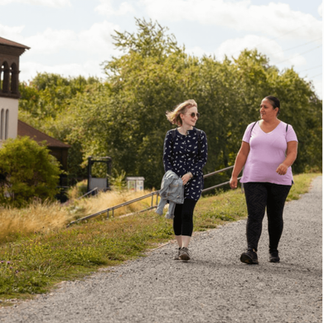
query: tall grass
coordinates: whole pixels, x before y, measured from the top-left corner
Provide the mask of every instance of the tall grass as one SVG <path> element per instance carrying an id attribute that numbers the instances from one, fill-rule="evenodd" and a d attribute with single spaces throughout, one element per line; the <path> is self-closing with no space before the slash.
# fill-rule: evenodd
<path id="1" fill-rule="evenodd" d="M 154 211 L 147 212 L 127 217 L 112 217 L 108 219 L 94 218 L 89 221 L 78 223 L 66 229 L 66 223 L 76 216 L 71 211 L 77 205 L 62 206 L 55 204 L 35 204 L 23 210 L 2 210 L 0 217 L 0 231 L 5 230 L 4 238 L 0 244 L 0 299 L 5 300 L 13 298 L 26 298 L 38 293 L 43 293 L 51 289 L 57 283 L 63 280 L 79 278 L 103 266 L 115 265 L 126 260 L 143 255 L 144 251 L 173 238 L 172 221 L 156 214 Z M 202 197 L 197 204 L 194 219 L 194 228 L 196 232 L 216 227 L 229 221 L 234 221 L 246 217 L 246 207 L 243 193 L 239 190 L 225 192 L 216 196 Z M 295 184 L 289 195 L 288 199 L 297 199 L 302 194 L 308 191 L 312 179 L 321 174 L 302 174 L 295 177 Z M 97 197 L 78 202 L 87 212 L 107 207 L 111 203 L 119 203 L 128 197 L 123 196 L 121 200 L 112 198 L 102 202 L 101 197 Z M 97 205 L 88 208 L 84 205 L 91 202 Z M 108 191 L 103 200 L 110 195 Z"/>
<path id="2" fill-rule="evenodd" d="M 3 242 L 13 241 L 19 237 L 28 235 L 34 233 L 41 233 L 53 231 L 53 230 L 62 228 L 66 223 L 74 218 L 67 208 L 63 207 L 58 203 L 51 203 L 47 202 L 43 203 L 35 202 L 26 208 L 20 209 L 12 208 L 6 209 L 2 209 L 0 213 L 0 243 Z"/>
<path id="3" fill-rule="evenodd" d="M 14 241 L 17 237 L 39 232 L 44 233 L 63 228 L 70 222 L 75 219 L 98 212 L 144 195 L 149 191 L 141 192 L 134 192 L 124 190 L 114 191 L 100 192 L 96 195 L 92 197 L 87 197 L 79 200 L 75 200 L 65 205 L 58 203 L 54 203 L 44 202 L 46 203 L 35 202 L 26 208 L 22 209 L 11 208 L 0 210 L 0 243 L 10 241 Z M 151 198 L 148 198 L 118 209 L 114 212 L 114 216 L 119 216 L 123 214 L 131 213 L 148 208 L 151 202 Z"/>
<path id="4" fill-rule="evenodd" d="M 83 214 L 93 214 L 111 207 L 118 205 L 147 194 L 151 192 L 147 191 L 136 191 L 138 192 L 123 190 L 117 190 L 113 191 L 101 192 L 93 197 L 89 198 L 85 198 L 79 201 L 75 202 L 75 207 L 81 209 Z M 151 198 L 148 198 L 118 209 L 114 211 L 114 215 L 116 216 L 141 210 L 149 207 L 151 202 Z"/>

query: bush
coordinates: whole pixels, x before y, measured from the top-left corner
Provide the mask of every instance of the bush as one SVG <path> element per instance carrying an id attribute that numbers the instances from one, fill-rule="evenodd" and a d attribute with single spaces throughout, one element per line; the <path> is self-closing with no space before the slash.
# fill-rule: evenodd
<path id="1" fill-rule="evenodd" d="M 45 201 L 47 199 L 53 199 L 58 192 L 59 176 L 61 172 L 58 161 L 51 155 L 45 145 L 40 145 L 35 141 L 26 136 L 19 138 L 6 140 L 0 150 L 0 205 L 4 206 L 21 207 L 25 206 L 35 200 Z"/>

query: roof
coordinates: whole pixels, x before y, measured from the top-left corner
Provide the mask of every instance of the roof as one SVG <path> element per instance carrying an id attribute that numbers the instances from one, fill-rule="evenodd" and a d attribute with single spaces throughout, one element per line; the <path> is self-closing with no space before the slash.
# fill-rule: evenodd
<path id="1" fill-rule="evenodd" d="M 20 44 L 16 42 L 11 41 L 2 37 L 0 37 L 0 45 L 5 45 L 15 47 L 26 49 L 30 49 L 31 48 L 22 44 Z"/>
<path id="2" fill-rule="evenodd" d="M 22 120 L 18 120 L 18 136 L 27 136 L 39 143 L 45 140 L 47 142 L 47 146 L 49 147 L 56 148 L 63 148 L 67 149 L 71 147 L 71 146 L 60 141 L 52 137 L 51 137 L 44 133 L 21 121 Z"/>

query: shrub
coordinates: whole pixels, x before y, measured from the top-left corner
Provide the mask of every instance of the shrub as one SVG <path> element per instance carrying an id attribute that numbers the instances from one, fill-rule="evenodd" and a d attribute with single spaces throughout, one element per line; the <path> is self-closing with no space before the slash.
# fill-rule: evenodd
<path id="1" fill-rule="evenodd" d="M 61 172 L 58 161 L 51 155 L 45 144 L 41 145 L 28 137 L 21 137 L 19 138 L 6 140 L 0 150 L 0 205 L 4 206 L 21 207 L 25 206 L 36 199 L 42 201 L 49 199 L 53 199 L 58 192 L 57 186 L 59 182 L 59 176 Z"/>

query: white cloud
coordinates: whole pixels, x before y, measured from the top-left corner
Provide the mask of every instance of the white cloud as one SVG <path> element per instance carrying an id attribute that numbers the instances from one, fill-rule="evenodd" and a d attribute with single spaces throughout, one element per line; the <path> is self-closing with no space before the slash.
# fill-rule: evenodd
<path id="1" fill-rule="evenodd" d="M 104 78 L 104 74 L 98 62 L 89 60 L 82 64 L 64 64 L 50 65 L 40 64 L 30 61 L 23 62 L 23 67 L 21 70 L 19 78 L 20 78 L 20 82 L 28 82 L 32 80 L 38 73 L 52 73 L 61 75 L 65 77 L 74 77 L 83 76 L 87 78 L 92 76 L 97 77 Z"/>
<path id="2" fill-rule="evenodd" d="M 94 24 L 88 30 L 84 30 L 78 33 L 72 30 L 55 30 L 48 28 L 41 33 L 38 33 L 34 35 L 23 39 L 23 43 L 30 47 L 32 54 L 54 55 L 62 51 L 74 51 L 78 52 L 96 54 L 100 56 L 100 52 L 107 60 L 107 54 L 112 53 L 114 49 L 111 36 L 114 32 L 114 30 L 119 30 L 118 26 L 104 20 L 103 22 Z M 17 39 L 15 36 L 10 39 Z M 21 40 L 21 37 L 17 37 Z"/>
<path id="3" fill-rule="evenodd" d="M 71 6 L 70 0 L 1 0 L 0 3 L 0 5 L 7 5 L 13 3 L 18 3 L 30 5 L 39 5 L 51 7 L 62 7 Z"/>
<path id="4" fill-rule="evenodd" d="M 185 52 L 190 55 L 198 57 L 201 57 L 205 55 L 209 55 L 211 53 L 205 53 L 207 52 L 203 49 L 197 46 L 195 46 L 195 47 L 187 49 L 187 47 L 185 51 Z"/>
<path id="5" fill-rule="evenodd" d="M 256 49 L 261 53 L 266 56 L 273 60 L 277 60 L 277 61 L 285 59 L 285 57 L 281 47 L 275 40 L 267 39 L 269 38 L 253 35 L 247 35 L 242 38 L 229 39 L 224 42 L 211 54 L 215 55 L 217 60 L 224 60 L 225 55 L 229 58 L 233 57 L 236 58 L 238 57 L 242 50 L 247 49 L 251 50 Z"/>
<path id="6" fill-rule="evenodd" d="M 89 52 L 94 52 L 96 53 L 101 52 L 105 55 L 106 53 L 114 50 L 112 43 L 112 39 L 111 35 L 114 34 L 114 30 L 119 30 L 119 26 L 113 24 L 107 21 L 103 21 L 102 23 L 94 23 L 89 30 L 83 31 L 78 35 L 78 42 L 81 50 L 85 50 Z"/>
<path id="7" fill-rule="evenodd" d="M 96 7 L 95 6 L 95 11 L 103 15 L 108 16 L 112 16 L 112 15 L 116 16 L 120 16 L 125 15 L 129 13 L 134 13 L 135 11 L 131 4 L 127 2 L 123 2 L 120 4 L 118 9 L 116 11 L 113 7 L 113 1 L 111 0 L 100 0 L 100 4 Z"/>
<path id="8" fill-rule="evenodd" d="M 77 41 L 77 35 L 74 31 L 70 30 L 52 30 L 51 28 L 47 28 L 46 30 L 41 33 L 38 33 L 30 37 L 26 38 L 25 42 L 31 49 L 34 54 L 44 54 L 42 55 L 51 54 L 56 54 L 60 49 L 73 47 Z"/>
<path id="9" fill-rule="evenodd" d="M 322 2 L 318 8 L 318 12 L 321 17 L 322 17 L 322 10 L 323 4 Z"/>
<path id="10" fill-rule="evenodd" d="M 315 79 L 317 80 L 308 79 L 306 76 L 306 79 L 312 82 L 315 89 L 316 94 L 322 99 L 323 97 L 323 84 L 321 79 Z"/>
<path id="11" fill-rule="evenodd" d="M 237 58 L 244 49 L 252 50 L 257 49 L 259 53 L 266 56 L 269 60 L 270 65 L 280 66 L 281 63 L 285 63 L 284 66 L 302 66 L 306 64 L 306 61 L 304 57 L 297 53 L 286 56 L 281 46 L 274 40 L 254 35 L 247 35 L 242 38 L 229 39 L 224 42 L 213 52 L 209 52 L 209 53 L 198 47 L 190 48 L 186 50 L 187 53 L 192 54 L 196 56 L 202 57 L 204 55 L 210 56 L 215 56 L 216 60 L 223 61 L 226 55 L 230 60 L 232 57 Z"/>
<path id="12" fill-rule="evenodd" d="M 75 76 L 82 75 L 86 77 L 91 76 L 100 75 L 104 76 L 100 65 L 103 61 L 108 60 L 113 56 L 117 56 L 119 52 L 113 47 L 111 35 L 115 30 L 119 30 L 119 26 L 113 24 L 107 21 L 93 24 L 89 29 L 78 32 L 71 30 L 54 30 L 50 28 L 29 37 L 23 37 L 21 34 L 24 27 L 9 27 L 0 25 L 0 35 L 8 39 L 16 41 L 31 48 L 21 58 L 21 68 L 20 79 L 26 81 L 33 78 L 37 72 L 57 73 L 66 76 Z M 65 64 L 59 62 L 63 60 L 65 62 L 72 62 Z"/>
<path id="13" fill-rule="evenodd" d="M 297 11 L 293 11 L 288 4 L 271 2 L 266 5 L 252 5 L 250 0 L 246 0 L 235 2 L 225 2 L 225 0 L 166 0 L 162 1 L 150 0 L 139 0 L 139 2 L 146 10 L 148 14 L 152 19 L 170 21 L 178 21 L 185 20 L 205 24 L 222 26 L 240 31 L 258 31 L 276 37 L 282 36 L 292 38 L 303 38 L 308 39 L 312 37 L 316 38 L 320 37 L 322 28 L 322 22 L 316 19 L 311 15 Z"/>
<path id="14" fill-rule="evenodd" d="M 21 34 L 25 26 L 17 26 L 11 27 L 3 25 L 0 24 L 0 35 L 5 38 L 19 42 L 19 39 L 21 39 Z"/>

